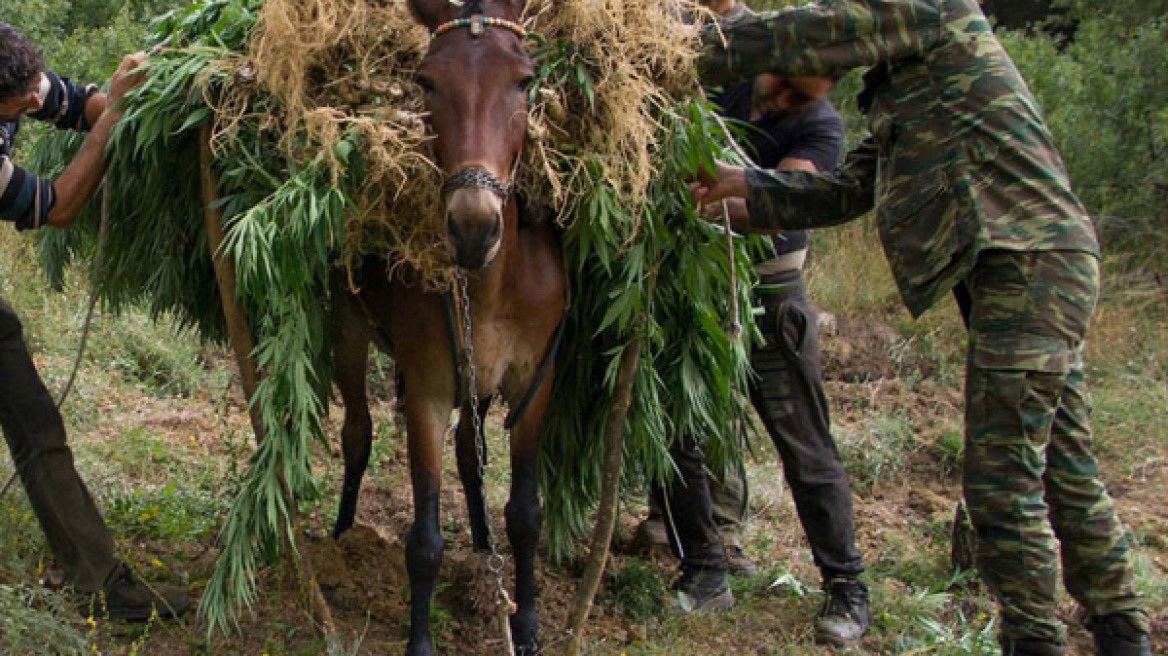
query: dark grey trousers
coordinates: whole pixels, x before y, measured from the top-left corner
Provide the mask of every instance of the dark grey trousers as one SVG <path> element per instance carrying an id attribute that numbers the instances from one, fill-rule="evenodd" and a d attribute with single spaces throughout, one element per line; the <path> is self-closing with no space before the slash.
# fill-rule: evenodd
<path id="1" fill-rule="evenodd" d="M 854 577 L 863 571 L 862 559 L 856 547 L 850 486 L 830 430 L 828 406 L 823 387 L 817 325 L 808 303 L 800 271 L 792 271 L 765 277 L 763 282 L 780 290 L 760 297 L 767 312 L 759 323 L 767 343 L 752 352 L 752 364 L 758 377 L 751 384 L 750 397 L 780 456 L 800 520 L 811 545 L 814 561 L 826 579 L 843 576 Z M 667 522 L 672 519 L 672 530 L 667 530 L 673 550 L 681 559 L 683 568 L 715 569 L 724 567 L 724 556 L 715 521 L 702 456 L 690 440 L 678 440 L 670 451 L 681 475 L 665 490 L 656 487 L 651 491 L 659 505 L 672 511 L 666 513 Z"/>
<path id="2" fill-rule="evenodd" d="M 66 439 L 62 418 L 36 370 L 23 338 L 21 322 L 11 306 L 0 296 L 0 425 L 30 502 L 54 556 L 65 569 L 66 582 L 82 593 L 101 590 L 118 564 L 112 537 L 75 467 Z"/>

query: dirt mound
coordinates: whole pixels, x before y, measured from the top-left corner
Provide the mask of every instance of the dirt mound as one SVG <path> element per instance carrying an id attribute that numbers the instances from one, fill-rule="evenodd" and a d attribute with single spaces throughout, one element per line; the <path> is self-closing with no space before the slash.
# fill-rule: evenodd
<path id="1" fill-rule="evenodd" d="M 399 620 L 406 614 L 408 605 L 408 581 L 406 572 L 404 546 L 392 536 L 388 539 L 371 527 L 357 525 L 336 540 L 326 537 L 313 540 L 308 546 L 317 578 L 328 602 L 335 611 L 345 612 L 368 613 L 370 617 L 383 621 Z"/>
<path id="2" fill-rule="evenodd" d="M 850 382 L 866 382 L 894 377 L 897 369 L 889 353 L 901 338 L 891 327 L 865 319 L 857 319 L 821 313 L 819 317 L 821 347 L 823 356 L 823 373 L 826 380 Z"/>

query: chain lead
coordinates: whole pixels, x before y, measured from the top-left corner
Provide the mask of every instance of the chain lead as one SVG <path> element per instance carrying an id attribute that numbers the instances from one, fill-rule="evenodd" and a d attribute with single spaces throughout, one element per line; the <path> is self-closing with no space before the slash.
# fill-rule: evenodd
<path id="1" fill-rule="evenodd" d="M 497 550 L 488 513 L 486 513 L 484 436 L 479 410 L 479 402 L 474 352 L 469 283 L 464 273 L 460 269 L 456 274 L 456 283 L 459 293 L 458 311 L 461 315 L 463 351 L 465 355 L 465 362 L 467 393 L 471 410 L 478 470 L 484 509 L 484 517 L 490 554 L 487 561 L 487 570 L 494 576 L 498 592 L 497 606 L 499 607 L 506 652 L 510 656 L 514 654 L 514 646 L 508 617 L 514 613 L 515 606 L 506 589 L 503 579 L 505 559 Z"/>

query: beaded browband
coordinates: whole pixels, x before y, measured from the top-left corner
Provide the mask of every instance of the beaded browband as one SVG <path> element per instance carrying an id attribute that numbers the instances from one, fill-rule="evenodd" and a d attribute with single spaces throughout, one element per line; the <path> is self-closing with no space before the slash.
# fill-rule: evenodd
<path id="1" fill-rule="evenodd" d="M 472 36 L 479 36 L 483 34 L 486 26 L 498 27 L 511 31 L 522 39 L 528 37 L 528 32 L 519 24 L 505 19 L 474 14 L 473 16 L 456 19 L 443 24 L 434 29 L 432 33 L 432 40 L 451 30 L 463 27 L 469 27 Z"/>

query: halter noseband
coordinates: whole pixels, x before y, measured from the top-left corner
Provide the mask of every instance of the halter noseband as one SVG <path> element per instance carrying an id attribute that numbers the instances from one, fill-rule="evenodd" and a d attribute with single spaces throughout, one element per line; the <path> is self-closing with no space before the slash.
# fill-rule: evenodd
<path id="1" fill-rule="evenodd" d="M 485 168 L 477 166 L 470 166 L 461 169 L 445 179 L 441 187 L 441 192 L 443 196 L 457 190 L 467 188 L 482 188 L 490 191 L 505 201 L 510 195 L 514 187 L 514 183 L 501 180 Z"/>

